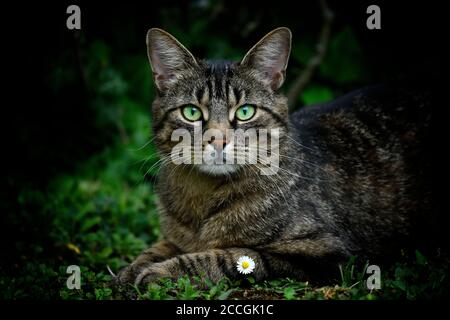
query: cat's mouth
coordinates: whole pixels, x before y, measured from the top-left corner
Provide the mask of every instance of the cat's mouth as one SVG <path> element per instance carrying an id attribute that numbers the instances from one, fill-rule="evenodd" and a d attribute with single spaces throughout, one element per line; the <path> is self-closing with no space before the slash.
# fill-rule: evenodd
<path id="1" fill-rule="evenodd" d="M 208 164 L 204 163 L 204 164 L 195 165 L 198 170 L 203 173 L 205 173 L 209 175 L 216 176 L 230 175 L 237 172 L 239 168 L 239 165 L 233 164 Z"/>
<path id="2" fill-rule="evenodd" d="M 200 172 L 215 176 L 224 175 L 229 175 L 237 171 L 238 165 L 233 161 L 231 162 L 227 162 L 227 158 L 231 158 L 231 160 L 234 160 L 234 156 L 230 156 L 229 151 L 233 148 L 232 144 L 228 144 L 225 148 L 222 149 L 222 144 L 218 147 L 211 144 L 207 144 L 204 148 L 203 153 L 203 161 L 201 164 L 197 164 L 196 166 Z"/>

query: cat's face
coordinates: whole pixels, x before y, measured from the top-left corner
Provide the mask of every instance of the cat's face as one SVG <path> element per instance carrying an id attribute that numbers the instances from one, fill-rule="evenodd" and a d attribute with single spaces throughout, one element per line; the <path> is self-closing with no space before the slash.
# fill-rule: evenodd
<path id="1" fill-rule="evenodd" d="M 258 156 L 260 139 L 252 140 L 249 135 L 255 132 L 258 138 L 262 128 L 266 130 L 269 143 L 264 146 L 268 154 L 277 152 L 270 148 L 271 135 L 282 135 L 287 129 L 287 105 L 284 97 L 276 93 L 284 81 L 291 43 L 291 32 L 285 28 L 279 28 L 268 34 L 250 50 L 240 62 L 197 61 L 188 50 L 169 34 L 159 29 L 151 29 L 147 36 L 148 54 L 158 95 L 152 106 L 153 126 L 156 144 L 163 157 L 174 159 L 174 147 L 180 146 L 180 136 L 184 137 L 184 152 L 176 153 L 186 167 L 211 175 L 231 175 L 245 168 L 252 170 L 261 165 Z M 234 130 L 248 135 L 239 141 Z M 238 157 L 243 157 L 248 160 L 242 163 Z M 191 136 L 190 140 L 186 140 L 186 134 Z M 248 161 L 252 156 L 254 161 Z"/>

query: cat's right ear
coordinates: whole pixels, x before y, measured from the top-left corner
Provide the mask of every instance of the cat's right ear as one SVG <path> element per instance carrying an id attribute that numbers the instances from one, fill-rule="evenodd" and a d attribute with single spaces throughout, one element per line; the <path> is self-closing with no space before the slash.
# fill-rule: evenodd
<path id="1" fill-rule="evenodd" d="M 274 91 L 281 87 L 285 79 L 286 74 L 286 70 L 291 49 L 291 40 L 292 36 L 291 32 L 288 28 L 282 27 L 272 31 L 262 38 L 254 47 L 250 49 L 242 60 L 240 65 L 245 65 L 251 68 L 256 76 L 264 83 L 271 87 Z"/>
<path id="2" fill-rule="evenodd" d="M 174 37 L 163 30 L 157 28 L 153 28 L 148 31 L 146 40 L 148 56 L 152 70 L 155 84 L 157 88 L 160 92 L 164 92 L 177 81 L 178 75 L 188 68 L 193 68 L 197 63 L 192 54 Z"/>

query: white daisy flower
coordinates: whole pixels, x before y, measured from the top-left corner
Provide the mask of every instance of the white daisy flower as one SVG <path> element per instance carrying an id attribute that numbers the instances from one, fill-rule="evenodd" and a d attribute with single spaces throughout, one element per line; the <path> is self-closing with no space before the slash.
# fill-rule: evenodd
<path id="1" fill-rule="evenodd" d="M 247 274 L 252 273 L 255 267 L 255 263 L 253 259 L 247 256 L 242 256 L 238 259 L 237 264 L 237 269 L 240 273 L 245 274 Z"/>

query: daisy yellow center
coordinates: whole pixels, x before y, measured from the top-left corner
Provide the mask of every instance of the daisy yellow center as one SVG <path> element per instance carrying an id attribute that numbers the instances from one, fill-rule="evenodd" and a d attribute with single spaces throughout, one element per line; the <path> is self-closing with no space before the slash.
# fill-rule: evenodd
<path id="1" fill-rule="evenodd" d="M 242 267 L 245 269 L 247 269 L 250 265 L 248 261 L 244 261 L 243 263 L 242 261 Z"/>

